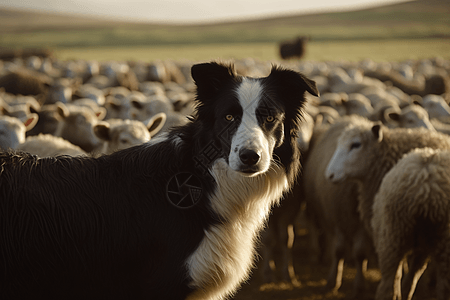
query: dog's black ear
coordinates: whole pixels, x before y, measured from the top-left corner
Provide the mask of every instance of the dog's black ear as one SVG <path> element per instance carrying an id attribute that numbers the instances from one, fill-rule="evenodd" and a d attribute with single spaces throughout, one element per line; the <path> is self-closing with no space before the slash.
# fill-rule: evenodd
<path id="1" fill-rule="evenodd" d="M 312 95 L 318 97 L 320 96 L 319 90 L 317 88 L 315 81 L 312 80 L 300 73 L 298 73 L 298 74 L 300 78 L 303 83 L 303 85 L 308 92 Z"/>
<path id="2" fill-rule="evenodd" d="M 279 82 L 293 90 L 298 90 L 299 87 L 304 90 L 317 97 L 320 95 L 315 82 L 304 75 L 295 71 L 281 68 L 277 67 L 273 67 L 271 72 L 268 78 L 278 78 Z"/>
<path id="3" fill-rule="evenodd" d="M 199 96 L 207 97 L 212 95 L 220 89 L 223 85 L 227 83 L 236 76 L 234 69 L 231 65 L 225 65 L 215 62 L 205 63 L 193 65 L 191 69 L 191 75 L 197 87 L 197 92 Z"/>

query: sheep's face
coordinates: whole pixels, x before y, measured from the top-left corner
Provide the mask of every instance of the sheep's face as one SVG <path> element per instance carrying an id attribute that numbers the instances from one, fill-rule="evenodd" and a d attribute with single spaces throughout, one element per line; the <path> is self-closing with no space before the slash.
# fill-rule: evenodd
<path id="1" fill-rule="evenodd" d="M 386 115 L 385 119 L 389 122 L 394 124 L 399 127 L 406 128 L 414 128 L 423 127 L 433 131 L 435 131 L 434 127 L 430 121 L 427 111 L 423 108 L 417 105 L 411 105 L 402 109 L 401 113 L 393 111 L 386 111 Z"/>
<path id="2" fill-rule="evenodd" d="M 381 124 L 377 124 L 368 126 L 366 124 L 363 126 L 352 126 L 343 131 L 338 141 L 336 149 L 329 163 L 325 172 L 325 175 L 327 179 L 335 183 L 341 182 L 347 179 L 363 179 L 365 175 L 373 163 L 372 155 L 373 147 L 382 140 Z"/>

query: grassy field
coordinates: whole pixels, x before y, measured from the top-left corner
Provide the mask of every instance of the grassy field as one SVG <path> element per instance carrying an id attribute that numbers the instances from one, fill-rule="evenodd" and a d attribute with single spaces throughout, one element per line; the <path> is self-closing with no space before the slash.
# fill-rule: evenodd
<path id="1" fill-rule="evenodd" d="M 251 57 L 255 59 L 266 61 L 274 61 L 279 60 L 277 43 L 231 43 L 229 44 L 190 45 L 131 46 L 123 47 L 94 47 L 64 48 L 56 49 L 55 53 L 57 57 L 64 60 L 73 59 L 95 60 L 104 61 L 112 60 L 127 61 L 144 61 L 163 60 L 167 59 L 197 61 L 216 59 L 239 59 Z M 409 59 L 418 59 L 436 57 L 450 58 L 450 39 L 425 39 L 411 40 L 358 41 L 336 42 L 338 41 L 310 42 L 304 59 L 314 61 L 341 60 L 358 61 L 369 58 L 375 61 L 399 61 Z"/>
<path id="2" fill-rule="evenodd" d="M 300 35 L 309 35 L 311 39 L 305 60 L 358 60 L 369 58 L 377 61 L 425 58 L 437 56 L 448 58 L 450 54 L 450 0 L 418 0 L 408 2 L 355 11 L 302 15 L 290 15 L 224 23 L 192 24 L 167 24 L 120 22 L 88 16 L 55 15 L 41 12 L 12 10 L 0 7 L 0 47 L 15 48 L 25 48 L 34 47 L 55 49 L 58 57 L 65 59 L 128 60 L 183 59 L 199 61 L 220 58 L 227 59 L 232 58 L 236 59 L 250 57 L 263 60 L 278 60 L 277 44 L 281 41 Z"/>

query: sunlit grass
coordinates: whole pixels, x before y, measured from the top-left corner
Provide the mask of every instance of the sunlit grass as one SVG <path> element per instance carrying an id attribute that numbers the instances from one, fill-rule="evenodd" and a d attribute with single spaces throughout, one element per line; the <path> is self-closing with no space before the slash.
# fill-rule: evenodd
<path id="1" fill-rule="evenodd" d="M 233 59 L 252 58 L 265 61 L 274 61 L 279 60 L 277 43 L 233 43 L 231 44 L 188 45 L 144 46 L 110 47 L 88 47 L 55 49 L 57 57 L 63 60 L 74 59 L 107 61 L 111 60 L 128 61 L 133 61 L 176 60 L 201 61 L 215 59 Z M 370 41 L 324 42 L 310 42 L 304 59 L 314 61 L 334 61 L 343 60 L 358 61 L 369 58 L 375 61 L 399 61 L 409 59 L 418 59 L 436 57 L 450 58 L 450 39 L 419 39 L 417 40 L 392 40 Z"/>

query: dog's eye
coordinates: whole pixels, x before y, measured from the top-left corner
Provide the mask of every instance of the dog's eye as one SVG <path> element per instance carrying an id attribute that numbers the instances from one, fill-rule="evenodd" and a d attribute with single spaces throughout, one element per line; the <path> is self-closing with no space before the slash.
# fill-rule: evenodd
<path id="1" fill-rule="evenodd" d="M 271 123 L 275 121 L 275 118 L 273 116 L 269 116 L 266 118 L 266 122 Z"/>
<path id="2" fill-rule="evenodd" d="M 228 121 L 234 121 L 234 116 L 229 114 L 225 116 L 225 119 Z"/>

